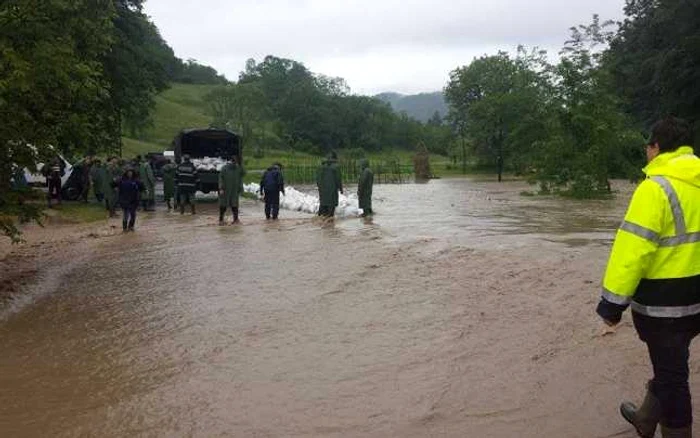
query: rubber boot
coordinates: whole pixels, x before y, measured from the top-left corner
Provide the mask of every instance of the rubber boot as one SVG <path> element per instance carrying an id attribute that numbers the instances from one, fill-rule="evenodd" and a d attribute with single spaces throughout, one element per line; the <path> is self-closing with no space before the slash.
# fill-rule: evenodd
<path id="1" fill-rule="evenodd" d="M 233 223 L 237 224 L 240 223 L 239 216 L 239 209 L 238 207 L 234 207 L 232 208 L 233 218 L 234 218 Z"/>
<path id="2" fill-rule="evenodd" d="M 653 438 L 658 424 L 661 418 L 661 406 L 659 401 L 652 393 L 650 389 L 651 382 L 648 382 L 646 395 L 642 404 L 638 409 L 632 402 L 623 402 L 620 407 L 620 412 L 624 419 L 634 426 L 639 436 L 643 438 Z"/>
<path id="3" fill-rule="evenodd" d="M 180 214 L 183 215 L 184 215 L 185 209 L 185 207 L 184 203 L 181 203 L 180 206 Z"/>
<path id="4" fill-rule="evenodd" d="M 219 225 L 223 225 L 225 224 L 224 219 L 226 208 L 227 207 L 220 207 L 219 224 Z"/>
<path id="5" fill-rule="evenodd" d="M 663 438 L 692 438 L 692 428 L 693 427 L 689 426 L 685 428 L 675 429 L 671 429 L 667 428 L 662 425 L 661 429 Z"/>
<path id="6" fill-rule="evenodd" d="M 170 199 L 166 200 L 166 202 L 168 211 L 171 211 L 172 209 L 172 207 Z"/>
<path id="7" fill-rule="evenodd" d="M 193 202 L 191 205 L 191 214 L 194 215 L 196 214 L 195 204 Z"/>

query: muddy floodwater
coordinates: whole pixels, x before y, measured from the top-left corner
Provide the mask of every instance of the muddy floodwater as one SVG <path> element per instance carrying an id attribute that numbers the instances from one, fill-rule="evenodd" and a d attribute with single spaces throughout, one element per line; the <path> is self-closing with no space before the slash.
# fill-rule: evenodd
<path id="1" fill-rule="evenodd" d="M 639 399 L 650 370 L 645 348 L 637 339 L 628 313 L 616 332 L 605 334 L 594 312 L 609 246 L 633 188 L 627 182 L 616 185 L 621 192 L 614 201 L 579 201 L 522 196 L 526 183 L 458 179 L 396 186 L 375 186 L 375 219 L 349 218 L 325 224 L 305 214 L 283 211 L 279 222 L 265 222 L 260 202 L 242 202 L 242 226 L 217 227 L 216 204 L 201 205 L 198 216 L 169 214 L 164 210 L 140 215 L 136 233 L 121 235 L 119 220 L 95 224 L 75 241 L 55 241 L 53 255 L 47 258 L 17 296 L 0 310 L 0 437 L 635 437 L 616 411 L 621 398 Z M 698 353 L 692 352 L 691 391 L 700 390 Z"/>

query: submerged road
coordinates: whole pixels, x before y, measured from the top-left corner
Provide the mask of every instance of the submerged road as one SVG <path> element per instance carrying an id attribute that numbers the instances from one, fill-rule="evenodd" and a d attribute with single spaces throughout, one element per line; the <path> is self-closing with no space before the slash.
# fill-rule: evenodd
<path id="1" fill-rule="evenodd" d="M 635 437 L 615 412 L 621 397 L 639 398 L 649 369 L 644 346 L 636 339 L 628 314 L 617 333 L 602 337 L 594 309 L 612 232 L 622 216 L 629 189 L 615 202 L 580 202 L 522 197 L 522 183 L 497 184 L 464 180 L 444 180 L 428 185 L 376 186 L 375 220 L 348 219 L 329 224 L 299 213 L 283 212 L 280 222 L 265 222 L 259 202 L 243 202 L 243 226 L 216 226 L 215 205 L 202 205 L 198 216 L 182 216 L 160 211 L 140 217 L 136 233 L 108 235 L 86 253 L 65 247 L 61 262 L 43 272 L 26 292 L 34 301 L 0 319 L 0 436 L 15 437 L 219 437 L 432 437 Z M 695 352 L 690 370 L 697 376 L 700 366 Z"/>

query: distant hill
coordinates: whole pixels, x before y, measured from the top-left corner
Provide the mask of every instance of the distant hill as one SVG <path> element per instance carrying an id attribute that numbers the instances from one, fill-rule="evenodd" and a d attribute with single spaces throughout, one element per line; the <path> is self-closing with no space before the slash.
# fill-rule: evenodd
<path id="1" fill-rule="evenodd" d="M 406 95 L 390 92 L 377 94 L 375 97 L 390 104 L 396 112 L 405 112 L 411 117 L 423 122 L 427 122 L 433 115 L 437 110 L 443 118 L 447 115 L 448 109 L 442 92 L 424 93 L 413 95 Z"/>

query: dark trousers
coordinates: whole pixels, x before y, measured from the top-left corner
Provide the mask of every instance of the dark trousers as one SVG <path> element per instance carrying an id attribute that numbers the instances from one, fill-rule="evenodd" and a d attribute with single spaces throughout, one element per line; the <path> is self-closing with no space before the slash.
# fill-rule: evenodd
<path id="1" fill-rule="evenodd" d="M 83 202 L 87 203 L 88 201 L 88 197 L 90 186 L 90 185 L 89 181 L 85 182 L 84 180 L 81 187 L 81 194 L 80 196 L 83 201 Z"/>
<path id="2" fill-rule="evenodd" d="M 265 207 L 265 215 L 267 219 L 278 219 L 279 211 L 279 203 L 275 204 L 268 202 L 266 202 Z"/>
<path id="3" fill-rule="evenodd" d="M 180 207 L 181 214 L 183 214 L 185 209 L 185 205 L 188 204 L 191 206 L 191 210 L 194 215 L 195 211 L 195 206 L 193 202 L 192 203 L 192 198 L 194 198 L 194 194 L 186 191 L 181 191 L 183 192 L 179 192 L 179 198 L 177 201 Z"/>
<path id="4" fill-rule="evenodd" d="M 104 194 L 100 193 L 95 193 L 95 197 L 98 203 L 102 203 L 102 202 L 104 199 Z"/>
<path id="5" fill-rule="evenodd" d="M 634 323 L 640 338 L 647 345 L 654 372 L 654 376 L 649 389 L 659 399 L 662 409 L 662 424 L 670 429 L 682 428 L 692 425 L 692 404 L 688 381 L 689 377 L 689 348 L 692 341 L 700 332 L 700 315 L 683 318 L 653 318 L 633 313 Z"/>
<path id="6" fill-rule="evenodd" d="M 234 221 L 238 221 L 239 219 L 239 208 L 237 207 L 231 207 L 232 212 Z M 220 214 L 219 218 L 220 222 L 223 222 L 227 207 L 220 207 Z"/>
<path id="7" fill-rule="evenodd" d="M 266 187 L 264 191 L 265 193 L 265 215 L 267 219 L 277 219 L 279 212 L 280 197 L 280 193 L 278 189 L 270 190 L 269 191 Z"/>
<path id="8" fill-rule="evenodd" d="M 105 206 L 107 211 L 109 212 L 110 216 L 114 216 L 115 215 L 115 211 L 116 205 L 114 200 L 110 201 L 109 199 L 105 198 Z"/>
<path id="9" fill-rule="evenodd" d="M 136 218 L 137 206 L 135 205 L 126 207 L 122 207 L 123 213 L 123 231 L 128 229 L 133 230 L 134 228 Z"/>
<path id="10" fill-rule="evenodd" d="M 324 217 L 334 217 L 335 207 L 336 206 L 320 206 L 318 215 Z"/>
<path id="11" fill-rule="evenodd" d="M 61 193 L 62 189 L 61 184 L 61 179 L 48 179 L 48 201 L 51 206 L 51 199 L 57 199 L 58 203 L 61 204 Z"/>

